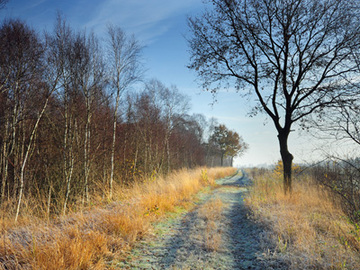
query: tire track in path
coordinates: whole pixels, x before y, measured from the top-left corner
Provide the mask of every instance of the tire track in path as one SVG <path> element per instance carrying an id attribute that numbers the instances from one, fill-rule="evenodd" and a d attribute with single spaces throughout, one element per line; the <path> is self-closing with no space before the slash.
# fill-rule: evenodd
<path id="1" fill-rule="evenodd" d="M 156 225 L 153 235 L 145 239 L 134 248 L 127 260 L 118 264 L 119 269 L 259 269 L 287 269 L 287 267 L 263 252 L 265 240 L 264 228 L 249 218 L 249 211 L 244 204 L 243 198 L 247 190 L 247 186 L 252 184 L 244 172 L 243 172 L 230 178 L 225 178 L 217 181 L 219 186 L 211 192 L 200 195 L 200 202 L 192 211 L 178 215 Z M 215 251 L 209 249 L 206 243 L 207 233 L 207 219 L 200 214 L 202 206 L 215 198 L 221 200 L 224 205 L 221 217 L 216 222 L 217 233 L 221 235 L 221 244 Z"/>

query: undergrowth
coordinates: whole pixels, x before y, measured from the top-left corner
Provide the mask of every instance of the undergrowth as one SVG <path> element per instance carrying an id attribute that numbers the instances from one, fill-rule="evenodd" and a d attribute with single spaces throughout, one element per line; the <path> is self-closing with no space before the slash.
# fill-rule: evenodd
<path id="1" fill-rule="evenodd" d="M 272 172 L 254 174 L 254 183 L 245 202 L 252 208 L 255 217 L 269 226 L 273 240 L 277 247 L 277 255 L 290 262 L 292 269 L 360 269 L 360 233 L 359 224 L 353 224 L 342 210 L 341 206 L 331 192 L 323 186 L 319 185 L 309 176 L 304 176 L 295 180 L 293 184 L 293 191 L 291 195 L 284 195 L 281 178 Z"/>
<path id="2" fill-rule="evenodd" d="M 234 173 L 235 168 L 200 168 L 195 170 L 181 170 L 170 174 L 166 177 L 154 177 L 150 179 L 141 179 L 129 187 L 116 186 L 115 198 L 114 202 L 104 203 L 100 195 L 98 202 L 93 204 L 91 208 L 85 208 L 80 211 L 64 216 L 60 216 L 50 219 L 46 218 L 46 213 L 40 213 L 44 218 L 35 218 L 31 209 L 25 210 L 19 222 L 15 224 L 12 217 L 3 212 L 0 227 L 0 269 L 45 269 L 49 270 L 74 269 L 114 269 L 116 261 L 121 260 L 136 241 L 142 238 L 147 232 L 152 223 L 162 217 L 170 211 L 174 211 L 178 206 L 185 207 L 190 207 L 195 194 L 208 185 L 215 185 L 215 179 L 221 178 Z M 34 201 L 23 203 L 34 207 Z M 37 207 L 37 211 L 43 208 Z M 93 194 L 94 199 L 97 194 Z"/>

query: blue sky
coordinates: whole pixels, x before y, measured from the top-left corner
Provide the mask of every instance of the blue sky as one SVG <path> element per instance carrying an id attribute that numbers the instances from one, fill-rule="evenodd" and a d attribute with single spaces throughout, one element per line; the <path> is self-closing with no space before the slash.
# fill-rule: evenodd
<path id="1" fill-rule="evenodd" d="M 56 13 L 60 11 L 73 28 L 93 31 L 102 39 L 105 35 L 106 27 L 109 23 L 120 26 L 129 34 L 133 34 L 144 46 L 143 55 L 147 78 L 156 78 L 168 85 L 175 85 L 184 93 L 191 97 L 192 113 L 203 113 L 207 118 L 215 117 L 229 128 L 238 132 L 250 146 L 248 152 L 235 160 L 235 165 L 242 166 L 247 165 L 270 164 L 275 163 L 280 157 L 278 144 L 275 129 L 270 121 L 266 119 L 265 115 L 261 115 L 251 118 L 245 115 L 251 110 L 251 103 L 233 91 L 223 91 L 217 95 L 218 102 L 212 106 L 210 105 L 213 101 L 211 94 L 201 90 L 196 81 L 196 74 L 185 67 L 189 62 L 188 46 L 184 37 L 189 35 L 186 20 L 187 16 L 199 14 L 203 8 L 202 0 L 60 0 L 9 0 L 5 9 L 0 12 L 0 18 L 10 17 L 23 19 L 40 33 L 44 30 L 50 31 L 54 24 Z M 304 162 L 317 159 L 322 147 L 312 138 L 305 133 L 293 132 L 290 139 L 290 151 L 295 155 L 295 162 Z"/>

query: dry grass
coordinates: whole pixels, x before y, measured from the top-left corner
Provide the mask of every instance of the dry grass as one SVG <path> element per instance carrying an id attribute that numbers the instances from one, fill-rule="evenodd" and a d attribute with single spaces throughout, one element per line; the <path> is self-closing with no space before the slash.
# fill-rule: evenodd
<path id="1" fill-rule="evenodd" d="M 116 201 L 106 205 L 99 199 L 91 209 L 87 209 L 62 217 L 58 217 L 48 220 L 45 213 L 40 212 L 35 216 L 44 216 L 43 219 L 32 216 L 34 212 L 29 208 L 24 210 L 20 220 L 17 224 L 12 223 L 13 217 L 3 211 L 0 227 L 0 269 L 112 269 L 112 262 L 121 259 L 137 240 L 141 238 L 148 230 L 152 223 L 177 206 L 189 207 L 196 194 L 206 186 L 215 185 L 215 179 L 235 173 L 234 168 L 219 168 L 211 169 L 201 168 L 194 170 L 181 170 L 173 173 L 168 176 L 150 180 L 142 179 L 131 187 L 126 188 L 118 186 L 115 193 Z M 29 205 L 37 211 L 47 211 L 42 206 L 34 207 L 34 199 L 26 201 L 23 206 Z M 101 195 L 93 194 L 92 198 L 101 198 Z"/>
<path id="2" fill-rule="evenodd" d="M 254 185 L 246 201 L 249 206 L 253 209 L 255 217 L 268 224 L 273 232 L 273 239 L 277 244 L 279 255 L 290 260 L 293 269 L 360 269 L 360 259 L 359 255 L 360 247 L 360 235 L 359 226 L 350 222 L 330 193 L 327 192 L 324 187 L 314 185 L 312 179 L 304 177 L 294 182 L 293 187 L 293 193 L 290 197 L 283 194 L 282 182 L 273 172 L 254 178 Z"/>
<path id="3" fill-rule="evenodd" d="M 222 229 L 220 226 L 220 222 L 222 218 L 222 213 L 224 206 L 222 201 L 218 198 L 209 201 L 204 204 L 199 210 L 199 216 L 205 220 L 206 224 L 204 233 L 205 245 L 206 249 L 210 251 L 218 251 L 218 250 L 222 243 Z"/>

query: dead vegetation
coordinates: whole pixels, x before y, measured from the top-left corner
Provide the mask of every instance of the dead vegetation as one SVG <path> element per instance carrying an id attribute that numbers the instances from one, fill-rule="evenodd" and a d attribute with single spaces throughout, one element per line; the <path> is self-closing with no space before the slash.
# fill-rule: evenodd
<path id="1" fill-rule="evenodd" d="M 222 243 L 222 228 L 220 227 L 221 223 L 220 222 L 223 217 L 223 211 L 224 205 L 221 199 L 215 198 L 205 203 L 199 210 L 199 217 L 203 219 L 206 222 L 204 234 L 205 246 L 207 250 L 212 251 L 218 251 L 218 250 Z"/>
<path id="2" fill-rule="evenodd" d="M 269 225 L 272 232 L 272 239 L 277 245 L 278 256 L 290 261 L 293 269 L 360 269 L 360 235 L 359 224 L 353 223 L 342 210 L 341 204 L 333 194 L 323 186 L 315 184 L 314 178 L 306 176 L 296 179 L 292 195 L 288 196 L 284 195 L 281 178 L 272 172 L 261 173 L 263 174 L 255 174 L 254 184 L 246 201 L 253 211 L 256 218 Z"/>
<path id="3" fill-rule="evenodd" d="M 15 225 L 12 218 L 3 214 L 1 221 L 0 262 L 0 269 L 97 269 L 112 268 L 115 260 L 120 260 L 133 245 L 136 240 L 143 238 L 152 222 L 163 216 L 166 212 L 171 211 L 177 206 L 189 207 L 196 193 L 206 186 L 214 184 L 214 180 L 234 173 L 234 168 L 225 168 L 211 169 L 201 168 L 194 170 L 181 170 L 170 174 L 166 177 L 159 177 L 148 180 L 139 181 L 131 187 L 117 187 L 113 195 L 117 198 L 116 202 L 105 204 L 101 201 L 91 207 L 69 215 L 56 217 L 50 220 L 46 219 L 32 218 L 30 209 L 23 213 L 28 213 L 21 216 L 19 222 Z"/>

